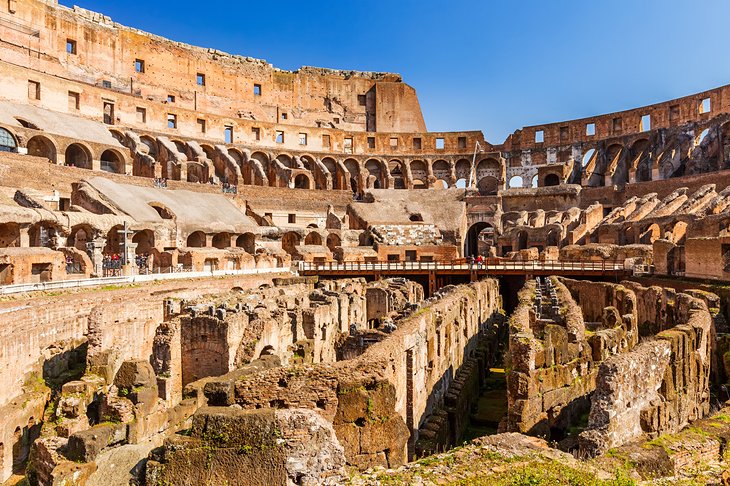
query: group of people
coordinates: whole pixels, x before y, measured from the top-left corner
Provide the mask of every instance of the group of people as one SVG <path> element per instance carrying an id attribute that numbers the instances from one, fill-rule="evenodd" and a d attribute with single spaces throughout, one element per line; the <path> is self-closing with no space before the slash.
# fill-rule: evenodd
<path id="1" fill-rule="evenodd" d="M 149 268 L 148 264 L 149 260 L 149 253 L 146 253 L 135 256 L 135 263 L 137 267 L 140 274 L 145 274 L 149 273 Z"/>
<path id="2" fill-rule="evenodd" d="M 104 276 L 120 276 L 123 265 L 123 259 L 121 255 L 117 253 L 103 255 L 102 265 L 104 272 Z M 140 274 L 145 274 L 149 273 L 149 266 L 150 256 L 148 252 L 143 254 L 136 255 L 134 262 Z"/>
<path id="3" fill-rule="evenodd" d="M 469 268 L 472 269 L 476 263 L 476 265 L 478 269 L 485 265 L 486 263 L 486 259 L 483 255 L 479 255 L 475 258 L 474 256 L 470 255 L 467 259 L 468 265 L 469 263 Z"/>
<path id="4" fill-rule="evenodd" d="M 166 178 L 154 178 L 154 187 L 159 188 L 166 188 L 169 186 L 167 185 L 168 179 Z"/>
<path id="5" fill-rule="evenodd" d="M 112 254 L 104 254 L 102 262 L 102 265 L 105 277 L 112 276 L 120 276 L 122 267 L 122 259 L 120 255 L 116 253 Z"/>
<path id="6" fill-rule="evenodd" d="M 229 182 L 224 182 L 222 185 L 222 192 L 225 193 L 233 194 L 237 194 L 237 186 L 232 184 L 227 183 Z"/>

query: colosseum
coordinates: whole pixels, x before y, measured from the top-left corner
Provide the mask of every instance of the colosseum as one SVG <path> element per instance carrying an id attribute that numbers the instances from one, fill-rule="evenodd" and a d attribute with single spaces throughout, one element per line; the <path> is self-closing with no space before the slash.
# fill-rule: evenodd
<path id="1" fill-rule="evenodd" d="M 544 484 L 549 485 L 730 484 L 730 85 L 632 110 L 514 130 L 503 143 L 490 143 L 480 131 L 428 132 L 416 91 L 397 74 L 303 67 L 288 72 L 261 60 L 180 43 L 116 23 L 103 14 L 46 0 L 3 0 L 0 5 L 0 482 L 5 485 L 221 485 Z"/>

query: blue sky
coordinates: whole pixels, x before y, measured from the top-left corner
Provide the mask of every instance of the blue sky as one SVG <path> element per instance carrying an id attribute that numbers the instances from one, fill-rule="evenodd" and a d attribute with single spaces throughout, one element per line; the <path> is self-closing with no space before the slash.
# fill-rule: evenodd
<path id="1" fill-rule="evenodd" d="M 726 34 L 730 17 L 730 2 L 723 0 L 481 0 L 324 0 L 320 1 L 260 0 L 195 2 L 187 0 L 75 0 L 78 5 L 111 16 L 115 21 L 183 42 L 264 59 L 282 69 L 295 69 L 303 65 L 348 69 L 398 72 L 417 90 L 429 131 L 483 130 L 488 141 L 500 144 L 507 135 L 519 127 L 597 115 L 659 102 L 730 83 L 730 37 Z"/>

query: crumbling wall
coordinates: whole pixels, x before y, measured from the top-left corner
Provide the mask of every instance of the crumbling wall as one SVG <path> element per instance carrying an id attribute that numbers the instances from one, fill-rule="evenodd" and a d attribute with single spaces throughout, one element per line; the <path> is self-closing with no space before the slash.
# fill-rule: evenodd
<path id="1" fill-rule="evenodd" d="M 508 414 L 504 429 L 562 439 L 567 429 L 578 422 L 579 417 L 590 409 L 590 395 L 595 390 L 598 365 L 610 356 L 624 352 L 634 346 L 636 341 L 634 303 L 624 290 L 605 284 L 577 281 L 552 277 L 544 280 L 528 282 L 519 294 L 519 304 L 510 320 L 510 332 L 509 347 L 511 366 L 508 376 Z"/>
<path id="2" fill-rule="evenodd" d="M 217 405 L 237 404 L 246 409 L 267 408 L 313 408 L 333 424 L 338 438 L 345 448 L 348 463 L 363 468 L 376 465 L 391 466 L 404 463 L 413 450 L 419 427 L 441 405 L 454 377 L 476 350 L 479 333 L 487 330 L 501 307 L 498 283 L 494 280 L 486 280 L 469 285 L 447 288 L 426 306 L 395 322 L 397 329 L 387 338 L 371 346 L 360 356 L 351 360 L 315 366 L 299 366 L 271 369 L 237 378 L 233 387 L 225 377 L 220 377 L 221 386 L 209 385 L 217 394 L 205 394 Z"/>
<path id="3" fill-rule="evenodd" d="M 595 455 L 642 436 L 653 438 L 661 434 L 678 432 L 692 421 L 705 417 L 710 411 L 710 392 L 709 388 L 714 330 L 714 322 L 704 301 L 690 295 L 656 287 L 646 288 L 633 283 L 632 288 L 637 296 L 639 315 L 648 316 L 650 328 L 663 328 L 665 320 L 674 323 L 673 327 L 659 332 L 652 341 L 644 342 L 627 354 L 611 357 L 602 364 L 598 373 L 596 393 L 593 397 L 588 429 L 580 434 L 580 446 L 588 454 Z"/>

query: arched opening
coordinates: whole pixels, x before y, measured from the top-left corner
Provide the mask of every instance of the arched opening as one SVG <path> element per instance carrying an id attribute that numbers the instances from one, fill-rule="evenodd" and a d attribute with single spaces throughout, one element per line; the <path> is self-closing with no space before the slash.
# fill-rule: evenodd
<path id="1" fill-rule="evenodd" d="M 456 182 L 455 187 L 461 189 L 466 189 L 467 185 L 467 180 L 463 178 L 456 180 Z"/>
<path id="2" fill-rule="evenodd" d="M 434 182 L 433 188 L 439 190 L 448 189 L 448 184 L 445 180 L 439 179 Z"/>
<path id="3" fill-rule="evenodd" d="M 227 248 L 231 246 L 231 235 L 226 232 L 215 234 L 212 241 L 212 246 L 218 249 L 223 249 Z"/>
<path id="4" fill-rule="evenodd" d="M 544 185 L 545 187 L 556 186 L 560 184 L 560 180 L 558 175 L 556 174 L 549 174 L 545 176 L 544 181 Z"/>
<path id="5" fill-rule="evenodd" d="M 523 230 L 518 233 L 517 238 L 517 250 L 522 250 L 527 249 L 528 241 L 528 234 L 527 232 Z"/>
<path id="6" fill-rule="evenodd" d="M 67 241 L 67 247 L 73 247 L 83 252 L 87 252 L 87 243 L 90 243 L 94 238 L 94 232 L 90 226 L 86 225 L 80 225 L 72 228 Z"/>
<path id="7" fill-rule="evenodd" d="M 653 244 L 653 242 L 661 238 L 661 229 L 657 224 L 653 224 L 640 233 L 639 242 L 642 244 Z"/>
<path id="8" fill-rule="evenodd" d="M 581 161 L 582 167 L 586 167 L 590 162 L 593 158 L 596 153 L 596 149 L 595 148 L 591 148 L 583 155 L 582 162 Z"/>
<path id="9" fill-rule="evenodd" d="M 147 136 L 141 136 L 140 139 L 142 143 L 146 146 L 148 150 L 148 154 L 155 159 L 157 159 L 158 152 L 157 147 L 157 142 L 154 138 Z"/>
<path id="10" fill-rule="evenodd" d="M 531 187 L 533 188 L 537 188 L 538 186 L 538 176 L 536 175 L 532 177 L 531 183 Z"/>
<path id="11" fill-rule="evenodd" d="M 148 229 L 137 232 L 132 239 L 132 243 L 137 245 L 135 252 L 138 255 L 151 253 L 154 249 L 155 244 L 154 241 L 154 232 Z"/>
<path id="12" fill-rule="evenodd" d="M 121 255 L 123 252 L 123 237 L 121 233 L 124 229 L 124 225 L 116 225 L 111 228 L 106 235 L 106 243 L 103 249 L 103 253 L 106 255 L 112 255 L 116 254 Z"/>
<path id="13" fill-rule="evenodd" d="M 327 248 L 331 251 L 334 252 L 336 248 L 341 246 L 341 239 L 338 235 L 334 233 L 330 233 L 327 237 L 326 244 Z"/>
<path id="14" fill-rule="evenodd" d="M 87 169 L 92 169 L 92 159 L 91 152 L 81 144 L 75 143 L 68 146 L 65 153 L 65 166 L 76 167 Z"/>
<path id="15" fill-rule="evenodd" d="M 17 142 L 14 136 L 7 130 L 1 127 L 0 128 L 0 151 L 5 152 L 17 152 Z"/>
<path id="16" fill-rule="evenodd" d="M 372 178 L 372 188 L 376 189 L 385 188 L 384 178 L 382 170 L 382 165 L 380 161 L 375 159 L 371 159 L 366 162 L 365 167 L 369 173 Z"/>
<path id="17" fill-rule="evenodd" d="M 419 180 L 423 184 L 423 186 L 427 186 L 429 177 L 428 170 L 427 166 L 425 162 L 421 160 L 415 160 L 410 163 L 410 167 L 412 179 L 415 189 Z M 421 184 L 418 184 L 420 188 Z"/>
<path id="18" fill-rule="evenodd" d="M 393 189 L 404 189 L 406 188 L 404 171 L 403 170 L 402 162 L 398 160 L 391 160 L 388 164 L 390 169 L 389 173 L 393 179 Z"/>
<path id="19" fill-rule="evenodd" d="M 187 247 L 198 248 L 206 247 L 206 235 L 201 231 L 196 231 L 188 236 L 186 244 Z"/>
<path id="20" fill-rule="evenodd" d="M 0 248 L 5 248 L 20 247 L 20 238 L 19 225 L 15 223 L 7 223 L 5 224 L 0 224 Z"/>
<path id="21" fill-rule="evenodd" d="M 101 163 L 100 167 L 102 171 L 113 173 L 124 173 L 124 159 L 116 152 L 112 150 L 107 150 L 102 153 L 101 158 Z"/>
<path id="22" fill-rule="evenodd" d="M 471 177 L 471 161 L 465 159 L 461 159 L 456 162 L 455 167 L 455 172 L 457 180 L 464 179 L 467 184 Z"/>
<path id="23" fill-rule="evenodd" d="M 354 194 L 360 194 L 361 190 L 359 182 L 360 176 L 360 167 L 357 161 L 353 159 L 347 159 L 344 163 L 345 168 L 346 168 L 350 175 L 350 185 L 351 189 Z"/>
<path id="24" fill-rule="evenodd" d="M 451 169 L 450 165 L 447 161 L 443 160 L 438 160 L 433 163 L 432 168 L 433 175 L 438 179 L 445 181 L 448 181 L 451 177 Z"/>
<path id="25" fill-rule="evenodd" d="M 509 181 L 509 188 L 519 188 L 523 187 L 523 178 L 520 176 L 513 176 Z"/>
<path id="26" fill-rule="evenodd" d="M 561 237 L 560 238 L 560 233 L 557 229 L 553 229 L 548 232 L 546 239 L 546 246 L 559 246 Z"/>
<path id="27" fill-rule="evenodd" d="M 484 222 L 478 222 L 471 226 L 468 231 L 466 237 L 464 251 L 464 257 L 483 255 L 488 254 L 489 249 L 494 243 L 494 228 L 491 224 Z"/>
<path id="28" fill-rule="evenodd" d="M 338 170 L 337 162 L 333 158 L 329 157 L 324 157 L 321 162 L 327 170 L 331 176 L 332 182 L 332 188 L 335 190 L 339 190 L 343 189 L 343 183 L 342 178 L 341 171 Z"/>
<path id="29" fill-rule="evenodd" d="M 305 238 L 305 245 L 322 245 L 322 239 L 321 235 L 316 232 L 310 232 Z"/>
<path id="30" fill-rule="evenodd" d="M 27 142 L 26 147 L 29 155 L 48 159 L 51 163 L 56 163 L 57 159 L 57 149 L 53 142 L 47 138 L 42 136 L 34 136 Z"/>
<path id="31" fill-rule="evenodd" d="M 310 178 L 303 174 L 300 174 L 295 177 L 294 186 L 297 189 L 311 189 Z"/>
<path id="32" fill-rule="evenodd" d="M 159 203 L 148 203 L 158 214 L 162 219 L 166 220 L 170 220 L 174 219 L 174 215 L 170 209 L 163 205 Z"/>
<path id="33" fill-rule="evenodd" d="M 282 238 L 282 249 L 289 254 L 293 254 L 295 251 L 295 247 L 300 245 L 301 241 L 299 234 L 293 232 L 289 232 L 284 234 Z"/>
<path id="34" fill-rule="evenodd" d="M 281 163 L 284 167 L 289 168 L 294 168 L 294 165 L 292 157 L 286 154 L 281 154 L 276 157 L 277 161 Z"/>
<path id="35" fill-rule="evenodd" d="M 499 182 L 497 178 L 492 176 L 486 176 L 479 180 L 477 186 L 480 195 L 484 196 L 493 195 L 497 195 L 499 187 Z"/>
<path id="36" fill-rule="evenodd" d="M 247 253 L 251 254 L 255 254 L 256 250 L 255 235 L 252 233 L 246 233 L 237 237 L 236 242 L 236 247 L 243 248 Z"/>

